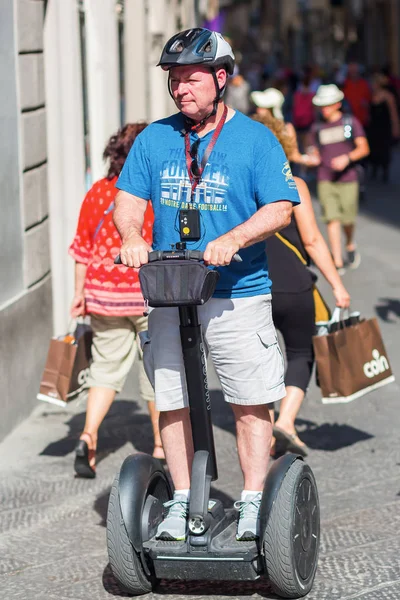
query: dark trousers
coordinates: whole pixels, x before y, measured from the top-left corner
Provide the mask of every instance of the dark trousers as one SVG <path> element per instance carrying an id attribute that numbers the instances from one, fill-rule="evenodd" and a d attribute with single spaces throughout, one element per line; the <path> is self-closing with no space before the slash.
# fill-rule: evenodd
<path id="1" fill-rule="evenodd" d="M 287 368 L 285 379 L 285 386 L 294 386 L 306 391 L 311 377 L 314 360 L 312 337 L 315 332 L 315 310 L 312 289 L 299 293 L 283 293 L 277 292 L 272 294 L 272 313 L 275 326 L 282 334 L 285 344 L 287 363 Z"/>

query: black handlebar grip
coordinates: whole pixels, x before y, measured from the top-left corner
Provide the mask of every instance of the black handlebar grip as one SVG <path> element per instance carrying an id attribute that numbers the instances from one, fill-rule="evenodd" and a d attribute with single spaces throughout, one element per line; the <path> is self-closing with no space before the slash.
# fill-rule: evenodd
<path id="1" fill-rule="evenodd" d="M 185 259 L 203 260 L 204 252 L 197 250 L 188 250 L 184 251 L 179 251 L 179 254 L 182 254 Z M 159 260 L 163 260 L 164 256 L 168 254 L 171 258 L 171 251 L 150 251 L 148 257 L 149 262 L 151 262 Z M 234 254 L 232 258 L 232 262 L 242 262 L 242 259 L 239 254 Z M 117 255 L 113 263 L 119 265 L 123 264 L 120 255 Z"/>
<path id="2" fill-rule="evenodd" d="M 203 260 L 203 252 L 198 250 L 188 250 L 187 253 L 187 258 L 189 259 L 200 260 L 198 261 Z"/>
<path id="3" fill-rule="evenodd" d="M 149 262 L 152 262 L 158 260 L 163 260 L 163 251 L 151 251 L 150 253 L 149 251 L 148 258 Z"/>

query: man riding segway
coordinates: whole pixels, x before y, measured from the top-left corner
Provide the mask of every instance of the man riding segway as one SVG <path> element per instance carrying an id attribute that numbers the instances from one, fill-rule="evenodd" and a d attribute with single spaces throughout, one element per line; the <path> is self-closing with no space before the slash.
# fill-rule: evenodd
<path id="1" fill-rule="evenodd" d="M 225 398 L 231 404 L 236 422 L 239 459 L 244 476 L 244 488 L 239 504 L 238 539 L 253 539 L 258 536 L 258 513 L 268 465 L 272 426 L 269 418 L 268 405 L 284 396 L 284 367 L 271 316 L 271 283 L 268 277 L 264 240 L 289 223 L 293 203 L 300 202 L 282 147 L 268 130 L 225 105 L 223 99 L 227 76 L 233 72 L 234 57 L 230 46 L 220 34 L 202 29 L 192 29 L 174 36 L 165 46 L 159 64 L 169 75 L 169 90 L 180 112 L 149 126 L 135 143 L 116 185 L 121 190 L 117 196 L 114 219 L 122 239 L 121 260 L 126 265 L 138 268 L 147 262 L 150 248 L 140 234 L 148 199 L 152 201 L 154 212 L 154 249 L 167 249 L 171 243 L 186 240 L 189 249 L 204 249 L 204 262 L 220 270 L 220 278 L 214 297 L 199 311 L 201 323 L 205 328 L 205 339 L 221 383 Z M 192 449 L 188 403 L 185 387 L 176 308 L 152 310 L 149 317 L 149 347 L 144 352 L 150 353 L 155 372 L 156 407 L 160 412 L 160 429 L 167 462 L 176 489 L 166 518 L 159 528 L 158 536 L 164 539 L 186 539 Z M 242 259 L 241 263 L 230 264 L 233 256 L 238 251 Z"/>
<path id="2" fill-rule="evenodd" d="M 300 200 L 282 146 L 267 128 L 223 104 L 227 76 L 233 72 L 234 58 L 230 47 L 220 34 L 203 29 L 193 29 L 177 34 L 166 44 L 159 63 L 169 73 L 169 90 L 180 112 L 151 125 L 137 138 L 119 179 L 114 218 L 123 242 L 119 259 L 126 265 L 140 269 L 141 290 L 150 307 L 148 335 L 143 340 L 144 366 L 153 384 L 166 460 L 175 489 L 174 494 L 160 461 L 144 453 L 127 456 L 111 488 L 107 521 L 107 542 L 111 568 L 121 588 L 135 595 L 151 591 L 159 579 L 254 580 L 267 573 L 275 591 L 288 599 L 306 595 L 311 588 L 316 571 L 319 541 L 319 508 L 316 484 L 311 470 L 297 455 L 288 454 L 277 460 L 268 472 L 272 428 L 268 406 L 284 396 L 284 366 L 271 315 L 271 294 L 264 240 L 289 223 L 293 204 Z M 210 354 L 226 400 L 231 404 L 236 423 L 238 452 L 245 486 L 235 508 L 225 508 L 219 499 L 210 499 L 211 481 L 218 478 L 207 380 L 205 351 Z M 154 210 L 153 251 L 141 236 L 144 213 L 150 199 Z"/>

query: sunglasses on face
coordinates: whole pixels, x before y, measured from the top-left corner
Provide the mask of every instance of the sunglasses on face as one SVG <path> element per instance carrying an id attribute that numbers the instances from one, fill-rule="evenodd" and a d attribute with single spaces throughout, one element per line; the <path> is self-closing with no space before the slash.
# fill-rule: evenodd
<path id="1" fill-rule="evenodd" d="M 200 143 L 200 139 L 197 139 L 192 145 L 190 149 L 190 155 L 192 159 L 192 161 L 190 167 L 191 175 L 196 179 L 200 179 L 201 175 L 200 164 L 199 166 L 198 155 L 198 150 Z"/>

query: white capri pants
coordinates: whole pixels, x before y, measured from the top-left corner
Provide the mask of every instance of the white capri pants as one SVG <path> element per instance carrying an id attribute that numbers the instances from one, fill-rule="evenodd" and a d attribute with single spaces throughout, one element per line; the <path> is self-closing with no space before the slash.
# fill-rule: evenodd
<path id="1" fill-rule="evenodd" d="M 272 318 L 271 294 L 248 297 L 228 299 L 222 298 L 212 298 L 204 305 L 198 307 L 199 320 L 201 324 L 206 352 L 210 354 L 226 401 L 237 405 L 256 405 L 272 403 L 285 397 L 284 374 L 284 361 L 278 342 Z M 150 311 L 148 322 L 148 331 L 140 334 L 142 344 L 144 365 L 147 375 L 155 390 L 156 410 L 163 411 L 177 410 L 188 406 L 188 397 L 180 337 L 178 308 L 156 308 Z"/>

